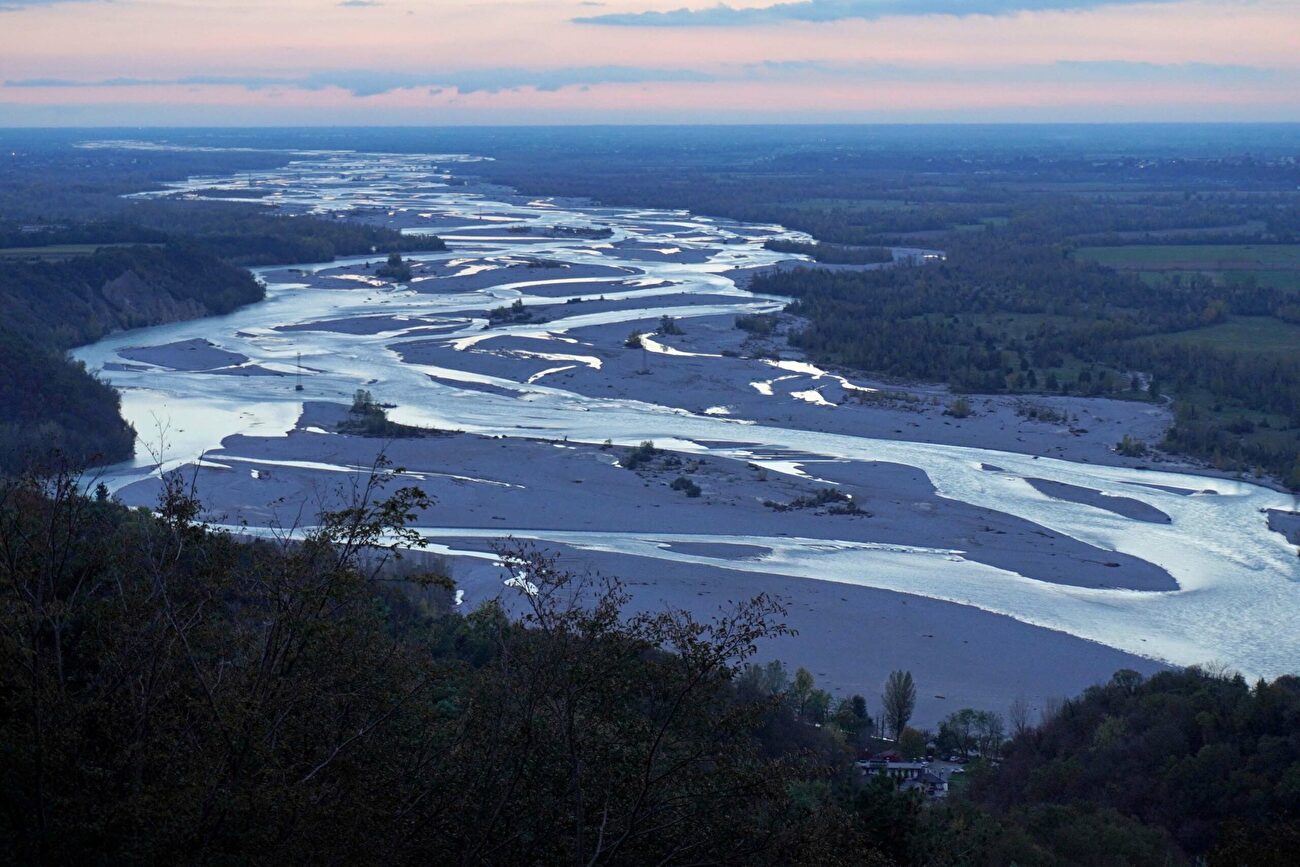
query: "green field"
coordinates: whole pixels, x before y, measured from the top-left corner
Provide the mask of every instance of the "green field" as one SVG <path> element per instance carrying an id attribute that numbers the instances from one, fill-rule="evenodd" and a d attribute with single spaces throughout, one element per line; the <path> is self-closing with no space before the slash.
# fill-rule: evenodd
<path id="1" fill-rule="evenodd" d="M 16 247 L 0 248 L 0 259 L 36 259 L 52 261 L 62 260 L 75 257 L 91 255 L 100 249 L 107 247 L 130 246 L 161 246 L 157 244 L 125 244 L 71 244 L 25 247 Z"/>
<path id="2" fill-rule="evenodd" d="M 1143 339 L 1159 342 L 1192 345 L 1214 349 L 1244 351 L 1262 354 L 1300 354 L 1300 325 L 1294 325 L 1269 317 L 1244 317 L 1235 317 L 1224 323 L 1193 330 L 1160 335 Z"/>
<path id="3" fill-rule="evenodd" d="M 1151 271 L 1300 271 L 1300 245 L 1141 245 L 1079 248 L 1077 256 L 1111 267 L 1124 270 Z"/>

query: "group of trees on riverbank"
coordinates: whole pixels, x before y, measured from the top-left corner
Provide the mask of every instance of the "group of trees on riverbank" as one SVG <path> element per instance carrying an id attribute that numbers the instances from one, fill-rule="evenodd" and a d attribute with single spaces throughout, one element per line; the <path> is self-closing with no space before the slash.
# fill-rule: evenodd
<path id="1" fill-rule="evenodd" d="M 764 242 L 764 247 L 775 252 L 789 253 L 809 256 L 813 261 L 824 264 L 877 264 L 891 262 L 893 258 L 892 250 L 888 247 L 874 246 L 847 246 L 815 242 L 811 243 L 776 239 Z"/>

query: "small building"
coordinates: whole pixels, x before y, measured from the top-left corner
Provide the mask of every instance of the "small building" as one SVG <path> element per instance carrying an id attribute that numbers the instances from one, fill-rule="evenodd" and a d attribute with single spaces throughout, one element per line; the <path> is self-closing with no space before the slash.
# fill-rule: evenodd
<path id="1" fill-rule="evenodd" d="M 920 791 L 927 799 L 937 799 L 946 797 L 948 790 L 948 783 L 943 777 L 931 770 L 928 763 L 920 762 L 892 761 L 881 758 L 875 757 L 855 762 L 866 778 L 882 776 L 893 780 L 900 791 Z"/>
<path id="2" fill-rule="evenodd" d="M 899 791 L 919 791 L 926 797 L 930 799 L 937 799 L 946 797 L 948 790 L 948 783 L 945 779 L 926 768 L 917 776 L 909 778 L 899 785 Z"/>
<path id="3" fill-rule="evenodd" d="M 857 762 L 858 767 L 868 776 L 886 776 L 899 783 L 919 777 L 921 773 L 928 770 L 928 765 L 920 762 L 913 762 L 895 761 L 874 757 L 870 759 Z"/>

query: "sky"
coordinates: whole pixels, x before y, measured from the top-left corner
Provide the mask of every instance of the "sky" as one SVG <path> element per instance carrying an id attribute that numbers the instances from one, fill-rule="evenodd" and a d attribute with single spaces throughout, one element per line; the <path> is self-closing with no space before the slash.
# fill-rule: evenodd
<path id="1" fill-rule="evenodd" d="M 0 126 L 690 123 L 1300 121 L 1300 0 L 784 0 L 273 0 L 0 0 Z"/>

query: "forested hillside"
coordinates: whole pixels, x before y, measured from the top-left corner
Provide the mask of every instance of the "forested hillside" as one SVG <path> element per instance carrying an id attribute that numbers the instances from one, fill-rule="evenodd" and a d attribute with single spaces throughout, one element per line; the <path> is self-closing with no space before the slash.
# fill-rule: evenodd
<path id="1" fill-rule="evenodd" d="M 227 312 L 263 297 L 263 290 L 248 271 L 229 264 L 201 248 L 191 245 L 104 247 L 93 254 L 59 261 L 0 260 L 0 304 L 6 312 L 6 325 L 43 343 L 67 347 L 92 341 L 112 331 Z"/>
<path id="2" fill-rule="evenodd" d="M 791 678 L 779 662 L 752 664 L 766 638 L 784 633 L 782 604 L 765 596 L 732 604 L 704 623 L 678 611 L 636 613 L 618 580 L 567 573 L 539 551 L 511 546 L 500 553 L 520 587 L 472 612 L 453 605 L 455 586 L 436 561 L 395 561 L 387 544 L 419 545 L 405 523 L 429 502 L 419 489 L 383 490 L 395 477 L 381 465 L 347 509 L 319 516 L 319 529 L 293 542 L 243 541 L 195 522 L 202 508 L 180 475 L 169 475 L 156 511 L 124 509 L 71 474 L 26 475 L 0 482 L 0 734 L 5 757 L 0 783 L 0 857 L 8 863 L 507 864 L 962 865 L 1068 867 L 1283 866 L 1300 836 L 1300 686 L 1292 677 L 1251 687 L 1235 675 L 1190 670 L 1142 679 L 1129 671 L 1036 719 L 1018 718 L 1007 744 L 995 715 L 957 711 L 936 735 L 905 727 L 907 708 L 879 699 L 901 750 L 924 752 L 929 739 L 978 757 L 942 803 L 861 773 L 852 759 L 893 745 L 873 737 L 875 697 L 830 695 L 802 668 Z M 966 718 L 991 720 L 973 740 L 961 735 Z"/>
<path id="3" fill-rule="evenodd" d="M 0 407 L 4 414 L 0 429 L 0 472 L 14 472 L 56 450 L 79 462 L 123 460 L 132 455 L 135 433 L 119 414 L 119 396 L 112 387 L 87 373 L 82 366 L 69 360 L 58 347 L 33 342 L 13 330 L 0 328 Z"/>
<path id="4" fill-rule="evenodd" d="M 1251 686 L 1239 674 L 1190 670 L 1158 674 L 1145 682 L 1134 672 L 1120 672 L 1109 684 L 1088 690 L 1034 730 L 1010 742 L 998 771 L 978 778 L 972 797 L 998 811 L 1020 804 L 1087 805 L 1098 810 L 1111 810 L 1167 832 L 1184 852 L 1195 855 L 1209 853 L 1211 865 L 1282 865 L 1300 842 L 1300 679 L 1288 677 Z"/>
<path id="5" fill-rule="evenodd" d="M 78 462 L 123 460 L 131 455 L 134 435 L 118 413 L 118 394 L 63 355 L 68 348 L 94 340 L 112 331 L 227 312 L 263 297 L 263 288 L 247 272 L 193 246 L 109 246 L 91 254 L 56 261 L 0 259 L 0 304 L 6 315 L 0 330 L 0 404 L 6 416 L 0 431 L 0 468 L 10 472 L 56 448 Z"/>

